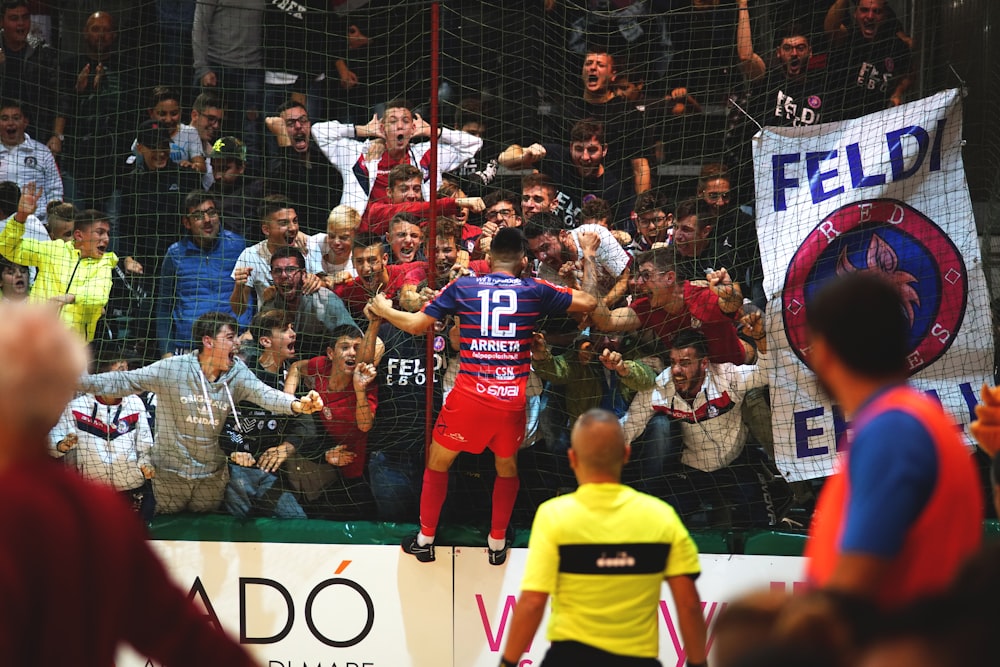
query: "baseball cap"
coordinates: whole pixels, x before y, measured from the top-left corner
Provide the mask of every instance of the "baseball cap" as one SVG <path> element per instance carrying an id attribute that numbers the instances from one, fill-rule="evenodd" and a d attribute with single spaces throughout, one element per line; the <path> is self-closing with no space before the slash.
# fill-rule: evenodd
<path id="1" fill-rule="evenodd" d="M 242 161 L 246 161 L 246 148 L 242 141 L 233 136 L 224 136 L 219 139 L 213 144 L 211 152 L 208 156 L 210 158 L 230 158 Z"/>
<path id="2" fill-rule="evenodd" d="M 136 139 L 137 143 L 149 149 L 169 149 L 171 145 L 170 130 L 157 121 L 153 120 L 147 120 L 140 125 L 138 129 Z"/>

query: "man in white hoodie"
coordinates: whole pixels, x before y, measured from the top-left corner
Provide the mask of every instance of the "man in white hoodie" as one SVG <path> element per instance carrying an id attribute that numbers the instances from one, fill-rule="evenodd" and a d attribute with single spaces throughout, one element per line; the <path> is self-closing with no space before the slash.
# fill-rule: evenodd
<path id="1" fill-rule="evenodd" d="M 140 369 L 82 376 L 77 386 L 82 390 L 108 397 L 116 397 L 149 390 L 157 395 L 155 430 L 156 444 L 151 455 L 157 474 L 153 481 L 158 513 L 173 513 L 183 511 L 207 512 L 217 509 L 221 503 L 229 475 L 225 457 L 217 442 L 231 410 L 235 415 L 238 429 L 239 416 L 235 406 L 245 400 L 279 414 L 308 414 L 322 409 L 323 401 L 315 391 L 300 399 L 272 388 L 261 381 L 235 356 L 238 346 L 236 341 L 237 321 L 230 315 L 212 311 L 199 317 L 193 325 L 193 336 L 200 346 L 194 352 L 165 359 Z"/>
<path id="2" fill-rule="evenodd" d="M 766 377 L 756 365 L 736 366 L 730 363 L 716 364 L 709 361 L 708 344 L 705 335 L 697 329 L 687 329 L 678 333 L 671 343 L 670 366 L 657 377 L 653 388 L 637 393 L 622 421 L 628 443 L 638 437 L 653 414 L 665 414 L 682 433 L 683 446 L 679 465 L 665 472 L 684 473 L 667 480 L 672 502 L 682 515 L 696 510 L 706 492 L 718 492 L 730 507 L 732 520 L 735 524 L 769 525 L 773 520 L 762 480 L 758 478 L 757 468 L 745 451 L 749 430 L 742 417 L 743 401 L 748 390 L 766 385 Z M 668 442 L 663 442 L 664 456 L 670 455 Z"/>

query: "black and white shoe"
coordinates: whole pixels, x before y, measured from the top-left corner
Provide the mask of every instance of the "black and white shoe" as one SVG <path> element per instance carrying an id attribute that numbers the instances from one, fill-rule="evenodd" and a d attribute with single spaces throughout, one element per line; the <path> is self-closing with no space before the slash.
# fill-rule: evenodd
<path id="1" fill-rule="evenodd" d="M 435 552 L 433 543 L 423 546 L 418 543 L 418 534 L 415 534 L 403 540 L 401 547 L 402 551 L 415 557 L 420 562 L 426 563 L 435 561 Z"/>
<path id="2" fill-rule="evenodd" d="M 506 561 L 508 553 L 513 542 L 513 532 L 509 528 L 506 534 L 504 546 L 499 550 L 494 550 L 488 547 L 488 554 L 489 564 L 497 566 L 501 565 Z"/>

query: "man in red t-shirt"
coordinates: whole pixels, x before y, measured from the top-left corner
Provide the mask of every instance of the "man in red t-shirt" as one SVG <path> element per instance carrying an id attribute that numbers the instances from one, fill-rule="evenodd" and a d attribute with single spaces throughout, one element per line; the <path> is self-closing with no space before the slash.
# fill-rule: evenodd
<path id="1" fill-rule="evenodd" d="M 426 278 L 426 264 L 414 262 L 404 264 L 389 264 L 382 237 L 367 232 L 355 235 L 352 260 L 357 276 L 352 280 L 335 285 L 333 290 L 348 308 L 357 323 L 367 324 L 363 311 L 370 298 L 377 293 L 381 293 L 391 300 L 395 300 L 404 285 L 417 285 Z"/>
<path id="2" fill-rule="evenodd" d="M 594 326 L 602 331 L 615 332 L 650 330 L 668 348 L 678 331 L 690 328 L 700 328 L 708 340 L 710 362 L 743 364 L 755 362 L 756 347 L 738 335 L 735 319 L 742 305 L 742 295 L 724 268 L 707 275 L 705 281 L 682 281 L 677 278 L 675 249 L 670 246 L 640 253 L 635 261 L 638 271 L 636 275 L 637 292 L 642 294 L 628 305 L 609 311 L 601 298 L 593 315 Z M 595 235 L 581 234 L 580 241 L 584 257 L 583 290 L 597 294 L 594 259 L 600 240 Z"/>
<path id="3" fill-rule="evenodd" d="M 423 174 L 419 168 L 410 164 L 400 164 L 393 167 L 388 173 L 388 197 L 381 201 L 371 201 L 361 221 L 360 231 L 369 231 L 379 234 L 387 232 L 391 221 L 399 213 L 408 213 L 417 217 L 421 226 L 425 226 L 430 212 L 430 203 L 425 201 L 422 188 Z M 483 199 L 478 197 L 438 197 L 437 202 L 437 215 L 450 216 L 457 215 L 462 208 L 470 209 L 478 213 L 484 210 Z"/>

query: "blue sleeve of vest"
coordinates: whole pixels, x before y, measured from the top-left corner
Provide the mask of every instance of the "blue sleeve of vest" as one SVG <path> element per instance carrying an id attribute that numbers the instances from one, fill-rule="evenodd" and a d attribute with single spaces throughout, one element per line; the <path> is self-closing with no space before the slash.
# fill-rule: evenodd
<path id="1" fill-rule="evenodd" d="M 900 552 L 909 529 L 930 500 L 938 474 L 937 450 L 931 434 L 918 419 L 904 412 L 889 410 L 870 421 L 857 435 L 849 453 L 849 497 L 841 546 L 842 552 L 855 552 L 891 559 Z"/>

